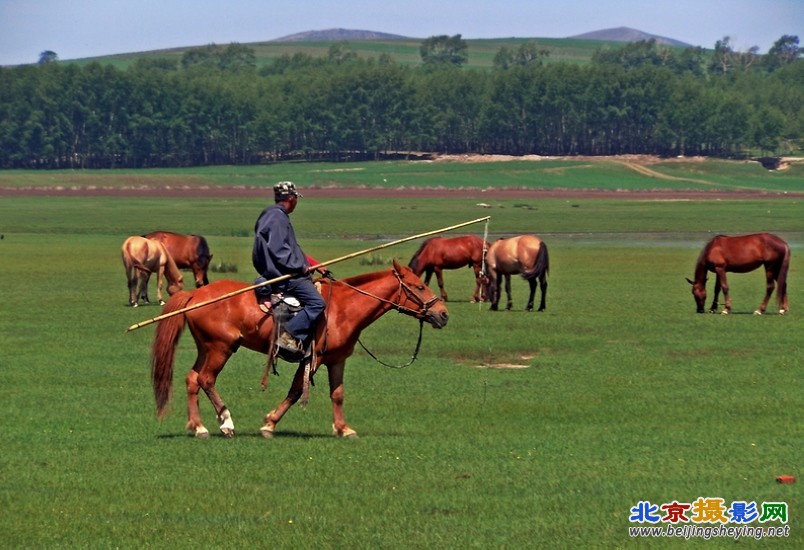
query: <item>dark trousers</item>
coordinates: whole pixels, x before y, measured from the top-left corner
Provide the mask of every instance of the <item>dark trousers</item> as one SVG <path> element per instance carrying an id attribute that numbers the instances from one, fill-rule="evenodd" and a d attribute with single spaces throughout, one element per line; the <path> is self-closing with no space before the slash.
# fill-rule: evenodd
<path id="1" fill-rule="evenodd" d="M 313 336 L 317 320 L 324 311 L 326 303 L 316 288 L 310 277 L 300 277 L 283 281 L 279 290 L 287 294 L 295 297 L 301 302 L 303 309 L 289 321 L 285 323 L 283 328 L 295 338 L 304 342 Z"/>

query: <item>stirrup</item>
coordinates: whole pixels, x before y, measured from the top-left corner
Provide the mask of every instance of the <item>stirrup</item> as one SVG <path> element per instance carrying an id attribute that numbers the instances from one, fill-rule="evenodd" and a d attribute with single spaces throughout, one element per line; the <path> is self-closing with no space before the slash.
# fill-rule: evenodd
<path id="1" fill-rule="evenodd" d="M 282 349 L 286 351 L 291 352 L 295 354 L 299 354 L 303 352 L 305 347 L 300 342 L 287 332 L 282 331 L 277 340 L 277 346 Z"/>

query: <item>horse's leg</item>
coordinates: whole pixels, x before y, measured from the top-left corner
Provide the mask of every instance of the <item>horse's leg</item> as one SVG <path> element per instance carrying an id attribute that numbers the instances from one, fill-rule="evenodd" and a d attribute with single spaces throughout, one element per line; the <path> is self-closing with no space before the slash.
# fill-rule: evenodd
<path id="1" fill-rule="evenodd" d="M 712 303 L 710 309 L 709 308 L 710 313 L 716 313 L 718 306 L 718 300 L 721 290 L 721 286 L 719 276 L 716 272 L 714 287 L 713 292 L 713 298 Z"/>
<path id="2" fill-rule="evenodd" d="M 425 284 L 429 285 L 433 274 L 433 270 L 431 268 L 427 268 L 424 272 L 425 278 L 424 280 Z"/>
<path id="3" fill-rule="evenodd" d="M 139 284 L 139 300 L 145 303 L 150 303 L 147 293 L 148 286 L 151 273 L 148 271 L 140 270 L 138 274 Z"/>
<path id="4" fill-rule="evenodd" d="M 127 277 L 127 281 L 129 293 L 129 302 L 130 306 L 134 307 L 138 306 L 137 288 L 138 284 L 138 278 L 136 270 L 132 268 L 127 267 L 126 271 Z"/>
<path id="5" fill-rule="evenodd" d="M 198 401 L 198 396 L 200 388 L 198 381 L 198 373 L 195 368 L 188 373 L 186 379 L 188 418 L 186 426 L 187 431 L 199 438 L 205 438 L 209 437 L 209 433 L 208 428 L 204 427 L 201 419 Z"/>
<path id="6" fill-rule="evenodd" d="M 504 274 L 505 284 L 505 289 L 507 297 L 507 301 L 506 310 L 512 310 L 513 304 L 511 293 L 511 278 L 509 274 Z M 532 303 L 531 306 L 532 309 Z"/>
<path id="7" fill-rule="evenodd" d="M 357 436 L 357 432 L 347 425 L 343 411 L 344 392 L 343 381 L 345 360 L 332 365 L 328 365 L 328 373 L 330 389 L 330 394 L 333 410 L 333 434 L 339 437 L 352 438 Z"/>
<path id="8" fill-rule="evenodd" d="M 488 286 L 489 290 L 489 299 L 491 303 L 490 309 L 494 311 L 498 310 L 498 305 L 501 293 L 500 284 L 501 276 L 498 272 L 494 274 L 494 278 L 490 282 Z"/>
<path id="9" fill-rule="evenodd" d="M 472 296 L 471 303 L 474 303 L 482 301 L 481 290 L 480 267 L 474 264 L 473 268 L 475 276 L 476 283 L 476 287 Z"/>
<path id="10" fill-rule="evenodd" d="M 535 293 L 537 286 L 537 281 L 535 277 L 528 279 L 529 289 L 529 297 L 526 308 L 527 311 L 532 311 L 533 309 Z"/>
<path id="11" fill-rule="evenodd" d="M 538 311 L 544 311 L 546 308 L 546 296 L 547 288 L 548 284 L 546 274 L 542 274 L 539 278 L 540 287 L 541 295 L 540 307 L 539 307 Z"/>
<path id="12" fill-rule="evenodd" d="M 779 314 L 784 315 L 789 309 L 787 289 L 787 275 L 785 271 L 787 268 L 784 264 L 777 273 L 776 278 L 778 284 L 777 289 L 777 299 L 779 306 Z"/>
<path id="13" fill-rule="evenodd" d="M 764 314 L 775 286 L 775 280 L 777 275 L 772 266 L 767 265 L 765 270 L 766 278 L 766 292 L 763 300 L 758 309 L 753 313 L 756 315 L 760 315 Z M 780 302 L 780 310 L 781 308 L 781 299 Z M 778 294 L 776 298 L 780 298 Z"/>
<path id="14" fill-rule="evenodd" d="M 274 433 L 276 425 L 282 418 L 292 405 L 296 403 L 302 395 L 303 391 L 305 363 L 301 362 L 297 370 L 286 398 L 274 409 L 264 417 L 265 425 L 259 429 L 263 437 L 268 438 L 272 437 Z"/>
<path id="15" fill-rule="evenodd" d="M 713 311 L 715 311 L 717 306 L 716 303 L 717 301 L 718 285 L 722 291 L 724 298 L 724 308 L 722 312 L 725 315 L 731 313 L 731 303 L 728 283 L 727 281 L 725 268 L 719 268 L 717 271 L 717 280 L 715 288 L 715 301 L 713 305 Z"/>
<path id="16" fill-rule="evenodd" d="M 192 371 L 187 376 L 187 430 L 194 430 L 197 437 L 209 437 L 209 432 L 201 422 L 201 416 L 198 409 L 198 389 L 203 389 L 213 406 L 222 432 L 226 437 L 233 437 L 235 431 L 232 416 L 215 387 L 215 382 L 231 354 L 213 350 L 208 350 L 205 352 L 201 352 Z"/>
<path id="17" fill-rule="evenodd" d="M 162 298 L 162 290 L 164 274 L 164 267 L 160 266 L 157 272 L 157 297 L 159 305 L 164 305 L 165 303 Z"/>
<path id="18" fill-rule="evenodd" d="M 446 292 L 444 288 L 444 284 L 442 274 L 442 269 L 435 267 L 434 270 L 436 275 L 437 281 L 440 290 L 442 301 L 447 302 L 448 301 Z"/>

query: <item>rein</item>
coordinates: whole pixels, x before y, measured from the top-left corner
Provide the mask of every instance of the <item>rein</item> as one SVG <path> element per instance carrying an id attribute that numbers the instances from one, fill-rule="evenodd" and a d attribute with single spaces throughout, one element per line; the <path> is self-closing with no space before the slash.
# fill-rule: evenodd
<path id="1" fill-rule="evenodd" d="M 402 305 L 396 302 L 382 298 L 341 281 L 341 283 L 359 293 L 387 304 L 400 313 L 406 313 L 418 319 L 419 321 L 419 332 L 414 352 L 408 362 L 403 365 L 392 365 L 384 362 L 368 349 L 359 338 L 357 340 L 363 349 L 376 361 L 385 367 L 399 369 L 408 367 L 416 360 L 419 352 L 422 339 L 424 316 L 431 306 L 440 299 L 434 296 L 431 300 L 424 302 L 404 283 L 398 273 L 394 270 L 394 274 L 399 282 L 399 292 L 397 300 L 400 300 L 404 291 L 407 297 L 421 306 L 421 310 L 415 310 Z"/>
<path id="2" fill-rule="evenodd" d="M 378 363 L 388 368 L 399 369 L 405 368 L 411 365 L 417 358 L 419 352 L 422 339 L 423 325 L 423 320 L 420 320 L 418 337 L 415 349 L 411 357 L 408 362 L 402 365 L 394 365 L 386 363 L 380 359 L 367 348 L 359 338 L 357 341 L 366 352 Z"/>

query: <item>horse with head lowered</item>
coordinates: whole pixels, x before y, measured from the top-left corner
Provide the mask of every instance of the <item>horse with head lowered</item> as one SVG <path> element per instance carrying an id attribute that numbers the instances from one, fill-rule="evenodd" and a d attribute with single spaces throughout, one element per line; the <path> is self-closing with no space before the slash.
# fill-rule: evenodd
<path id="1" fill-rule="evenodd" d="M 459 236 L 450 238 L 440 237 L 435 237 L 425 240 L 414 255 L 408 265 L 418 277 L 425 273 L 425 283 L 429 285 L 433 274 L 435 273 L 441 296 L 444 301 L 449 300 L 445 289 L 442 274 L 443 269 L 459 269 L 465 267 L 471 267 L 474 271 L 476 286 L 471 302 L 482 301 L 481 291 L 483 284 L 483 256 L 489 245 L 481 238 L 474 236 Z"/>
<path id="2" fill-rule="evenodd" d="M 753 314 L 761 315 L 765 312 L 774 288 L 778 286 L 777 295 L 779 313 L 783 315 L 788 311 L 787 279 L 791 254 L 789 245 L 782 239 L 770 233 L 760 233 L 738 236 L 718 235 L 708 242 L 700 253 L 695 265 L 694 280 L 686 279 L 691 285 L 697 312 L 705 313 L 707 273 L 712 272 L 716 274 L 713 299 L 709 312 L 717 312 L 719 292 L 723 291 L 725 302 L 722 314 L 730 313 L 732 306 L 726 272 L 747 273 L 764 266 L 766 279 L 765 297 Z"/>
<path id="3" fill-rule="evenodd" d="M 507 304 L 506 309 L 512 309 L 512 304 L 510 275 L 520 274 L 529 284 L 529 297 L 526 308 L 528 312 L 533 310 L 536 286 L 538 280 L 540 286 L 541 294 L 541 301 L 538 311 L 544 311 L 546 307 L 547 277 L 549 270 L 549 257 L 546 243 L 534 235 L 522 235 L 495 241 L 487 251 L 486 256 L 488 296 L 491 301 L 491 309 L 497 311 L 501 293 L 500 288 L 504 280 L 507 297 Z"/>
<path id="4" fill-rule="evenodd" d="M 175 262 L 161 242 L 138 236 L 131 236 L 124 241 L 121 250 L 122 259 L 126 273 L 129 292 L 129 304 L 133 307 L 138 307 L 140 300 L 148 304 L 147 286 L 152 273 L 157 273 L 157 298 L 160 305 L 166 304 L 162 299 L 163 278 L 168 280 L 167 294 L 173 295 L 183 289 L 183 278 Z"/>

